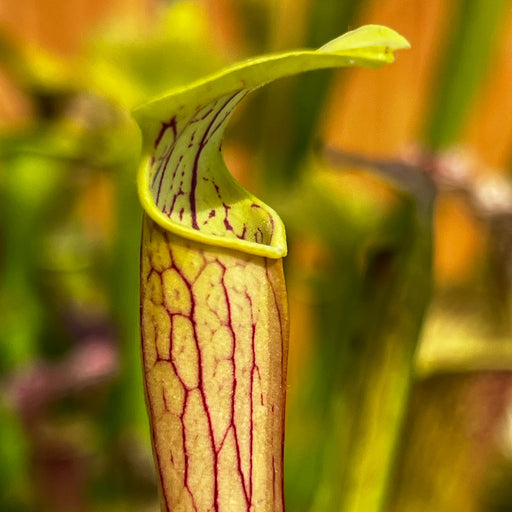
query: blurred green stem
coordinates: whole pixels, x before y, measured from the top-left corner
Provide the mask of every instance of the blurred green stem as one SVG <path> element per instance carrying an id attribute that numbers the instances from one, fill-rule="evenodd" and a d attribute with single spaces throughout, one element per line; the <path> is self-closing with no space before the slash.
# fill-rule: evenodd
<path id="1" fill-rule="evenodd" d="M 0 216 L 3 242 L 2 253 L 2 271 L 0 285 L 0 301 L 4 315 L 3 325 L 0 335 L 0 369 L 11 370 L 34 359 L 38 353 L 38 346 L 43 319 L 43 306 L 37 292 L 38 258 L 38 241 L 41 233 L 39 228 L 41 219 L 48 207 L 57 183 L 61 179 L 64 169 L 62 165 L 53 159 L 22 151 L 15 152 L 4 159 L 2 196 L 0 204 Z"/>
<path id="2" fill-rule="evenodd" d="M 430 148 L 439 149 L 454 143 L 465 125 L 471 107 L 486 75 L 492 53 L 496 48 L 497 40 L 502 31 L 505 9 L 510 7 L 510 3 L 505 0 L 465 0 L 460 3 L 456 18 L 450 25 L 451 29 L 444 58 L 435 83 L 434 97 L 429 110 L 431 118 L 427 117 L 425 127 L 425 142 Z"/>
<path id="3" fill-rule="evenodd" d="M 265 186 L 274 192 L 276 187 L 286 190 L 298 177 L 301 165 L 315 140 L 314 134 L 318 132 L 318 123 L 324 108 L 331 83 L 336 71 L 328 70 L 320 72 L 305 74 L 301 76 L 288 79 L 274 85 L 266 91 L 261 99 L 265 104 L 261 123 L 262 145 L 265 149 L 265 163 L 261 166 Z M 309 7 L 307 32 L 302 46 L 315 49 L 351 27 L 357 14 L 365 5 L 365 1 L 354 2 L 350 0 L 323 0 L 319 2 L 312 2 Z M 281 111 L 280 117 L 273 115 L 277 111 Z M 283 20 L 274 20 L 280 26 Z"/>
<path id="4" fill-rule="evenodd" d="M 351 512 L 373 512 L 382 511 L 392 478 L 395 456 L 411 389 L 415 353 L 424 315 L 430 295 L 431 279 L 431 228 L 414 214 L 414 207 L 410 205 L 402 209 L 402 221 L 400 241 L 396 246 L 384 247 L 371 256 L 365 277 L 365 284 L 362 299 L 364 317 L 360 316 L 360 324 L 353 341 L 359 345 L 361 352 L 353 361 L 356 366 L 358 387 L 353 398 L 355 402 L 352 437 L 347 463 L 345 505 L 340 510 Z"/>
<path id="5" fill-rule="evenodd" d="M 325 181 L 323 193 L 313 192 L 313 198 L 302 196 L 302 206 L 312 223 L 325 224 L 324 235 L 333 249 L 313 288 L 315 298 L 313 354 L 308 364 L 310 373 L 304 378 L 304 391 L 290 412 L 291 429 L 287 446 L 290 466 L 288 487 L 301 488 L 297 510 L 355 512 L 382 512 L 384 508 L 394 466 L 395 454 L 410 391 L 415 352 L 425 310 L 429 301 L 431 282 L 431 198 L 427 193 L 426 206 L 422 197 L 401 195 L 390 210 L 370 202 L 363 188 L 358 192 L 332 180 Z M 322 439 L 311 438 L 305 446 L 303 440 L 306 433 L 292 426 L 304 416 L 317 418 Z M 314 468 L 303 476 L 292 470 L 293 466 Z"/>
<path id="6" fill-rule="evenodd" d="M 114 391 L 112 399 L 115 404 L 111 409 L 115 426 L 113 435 L 118 436 L 121 431 L 135 432 L 136 437 L 146 440 L 148 424 L 143 391 L 139 339 L 139 317 L 133 313 L 139 308 L 139 289 L 137 279 L 132 279 L 139 274 L 140 233 L 142 218 L 133 178 L 138 162 L 138 140 L 135 127 L 132 122 L 124 119 L 124 132 L 120 135 L 126 141 L 125 148 L 133 150 L 132 154 L 125 155 L 125 159 L 116 166 L 116 195 L 115 199 L 117 226 L 112 256 L 111 277 L 111 301 L 115 323 L 117 327 L 121 362 L 121 372 L 120 379 Z"/>

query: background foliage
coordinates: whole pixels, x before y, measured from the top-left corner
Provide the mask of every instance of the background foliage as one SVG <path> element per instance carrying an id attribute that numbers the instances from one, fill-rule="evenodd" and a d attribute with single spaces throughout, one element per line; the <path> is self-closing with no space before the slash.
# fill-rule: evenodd
<path id="1" fill-rule="evenodd" d="M 244 184 L 275 207 L 287 222 L 290 251 L 287 264 L 291 317 L 286 464 L 286 495 L 289 511 L 400 512 L 444 511 L 495 512 L 512 509 L 511 343 L 510 268 L 512 197 L 509 169 L 512 155 L 512 57 L 512 5 L 505 0 L 410 0 L 336 0 L 56 1 L 21 0 L 0 3 L 0 455 L 0 508 L 5 512 L 155 511 L 158 507 L 143 399 L 138 338 L 138 249 L 141 211 L 134 191 L 139 139 L 127 110 L 147 98 L 250 55 L 299 47 L 316 47 L 351 28 L 367 23 L 386 24 L 406 36 L 413 46 L 391 66 L 378 70 L 322 71 L 282 81 L 252 95 L 236 112 L 223 147 L 228 166 Z"/>

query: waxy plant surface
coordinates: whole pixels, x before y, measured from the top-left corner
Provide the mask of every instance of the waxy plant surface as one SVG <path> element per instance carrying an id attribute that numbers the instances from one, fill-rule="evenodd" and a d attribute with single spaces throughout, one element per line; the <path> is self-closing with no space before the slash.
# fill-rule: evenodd
<path id="1" fill-rule="evenodd" d="M 142 270 L 142 339 L 147 398 L 153 435 L 154 449 L 161 477 L 161 488 L 166 510 L 217 511 L 282 510 L 282 457 L 284 408 L 283 397 L 284 361 L 282 344 L 287 332 L 284 283 L 281 261 L 221 249 L 181 239 L 167 232 L 147 218 L 144 227 Z"/>

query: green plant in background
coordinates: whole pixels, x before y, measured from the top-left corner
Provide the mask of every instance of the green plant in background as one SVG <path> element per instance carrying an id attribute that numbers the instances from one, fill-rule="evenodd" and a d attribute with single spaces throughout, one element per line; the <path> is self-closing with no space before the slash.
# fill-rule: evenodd
<path id="1" fill-rule="evenodd" d="M 509 4 L 504 0 L 497 0 L 491 4 L 482 0 L 466 0 L 463 6 L 455 14 L 446 45 L 447 51 L 439 63 L 439 79 L 433 89 L 433 104 L 425 123 L 424 143 L 431 149 L 443 149 L 456 141 L 468 118 L 469 113 L 488 70 L 493 51 L 501 33 L 501 24 Z"/>
<path id="2" fill-rule="evenodd" d="M 308 237 L 313 233 L 328 244 L 321 263 L 307 279 L 311 282 L 314 342 L 300 389 L 290 407 L 287 443 L 288 493 L 293 510 L 377 511 L 386 509 L 387 495 L 392 484 L 396 453 L 413 379 L 414 358 L 420 329 L 430 294 L 431 280 L 431 230 L 433 191 L 427 180 L 413 183 L 413 173 L 397 171 L 397 164 L 381 168 L 375 162 L 342 160 L 335 155 L 322 162 L 312 163 L 285 215 L 295 236 Z M 391 192 L 383 183 L 369 187 L 368 173 L 379 176 L 393 188 L 392 201 L 382 201 L 376 209 L 375 195 L 385 196 Z M 302 265 L 291 262 L 291 282 L 297 280 Z M 316 433 L 304 443 L 306 432 Z M 288 213 L 299 209 L 301 214 L 292 216 Z"/>
<path id="3" fill-rule="evenodd" d="M 162 510 L 252 510 L 275 511 L 284 509 L 282 484 L 287 317 L 284 279 L 280 260 L 287 253 L 283 224 L 275 212 L 238 185 L 227 171 L 220 150 L 224 129 L 236 105 L 251 91 L 279 77 L 319 68 L 362 65 L 374 67 L 394 61 L 393 50 L 409 47 L 406 40 L 388 28 L 367 25 L 326 44 L 318 51 L 300 51 L 253 59 L 155 101 L 134 111 L 143 133 L 144 162 L 139 175 L 139 194 L 146 213 L 142 240 L 141 324 L 146 394 L 162 500 Z"/>

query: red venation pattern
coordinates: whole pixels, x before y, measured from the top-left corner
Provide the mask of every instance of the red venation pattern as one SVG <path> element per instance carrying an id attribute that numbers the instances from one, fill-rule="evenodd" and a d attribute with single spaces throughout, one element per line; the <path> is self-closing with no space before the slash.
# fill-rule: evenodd
<path id="1" fill-rule="evenodd" d="M 154 452 L 160 479 L 163 511 L 279 512 L 283 510 L 282 474 L 285 374 L 288 324 L 284 280 L 281 260 L 274 260 L 188 241 L 167 232 L 146 217 L 143 231 L 141 271 L 141 333 L 147 404 L 151 422 Z"/>

